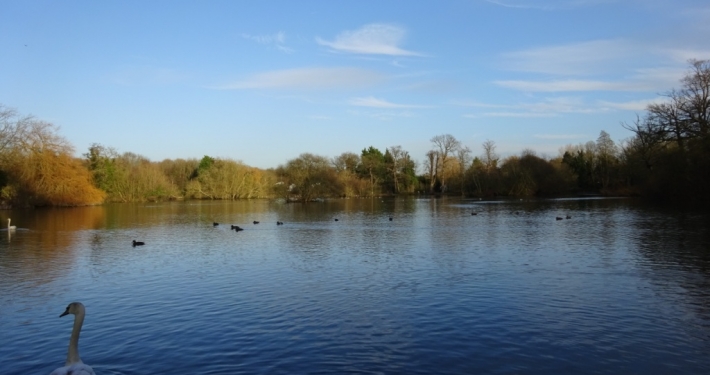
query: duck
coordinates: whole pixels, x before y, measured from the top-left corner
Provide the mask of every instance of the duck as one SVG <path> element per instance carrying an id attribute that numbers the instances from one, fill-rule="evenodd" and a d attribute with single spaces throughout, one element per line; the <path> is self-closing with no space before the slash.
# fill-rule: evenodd
<path id="1" fill-rule="evenodd" d="M 254 223 L 255 225 L 261 223 L 258 221 L 253 221 L 253 225 Z"/>
<path id="2" fill-rule="evenodd" d="M 283 225 L 284 223 L 280 221 L 277 221 L 277 225 Z"/>
<path id="3" fill-rule="evenodd" d="M 145 243 L 141 241 L 139 241 L 133 240 L 132 245 L 133 247 L 137 246 L 141 246 L 145 245 Z"/>
<path id="4" fill-rule="evenodd" d="M 337 218 L 335 218 L 334 221 L 336 221 L 336 222 L 340 220 Z"/>
<path id="5" fill-rule="evenodd" d="M 476 216 L 477 214 L 477 212 L 471 212 L 472 217 L 473 216 Z"/>
<path id="6" fill-rule="evenodd" d="M 244 229 L 238 226 L 232 225 L 231 226 L 230 230 L 241 231 Z"/>
<path id="7" fill-rule="evenodd" d="M 567 219 L 571 219 L 571 216 L 570 215 L 566 215 L 565 219 L 566 218 Z"/>
<path id="8" fill-rule="evenodd" d="M 556 220 L 559 220 L 557 221 L 562 220 L 563 220 L 563 218 L 558 216 L 557 218 L 556 216 Z"/>
<path id="9" fill-rule="evenodd" d="M 54 370 L 50 375 L 95 375 L 95 373 L 91 366 L 84 364 L 80 358 L 78 348 L 78 343 L 81 330 L 85 316 L 85 306 L 80 302 L 71 302 L 60 316 L 61 317 L 70 314 L 74 314 L 74 322 L 69 343 L 67 357 L 65 365 Z"/>
<path id="10" fill-rule="evenodd" d="M 213 222 L 213 227 L 215 227 L 219 225 L 219 223 L 217 222 Z"/>
<path id="11" fill-rule="evenodd" d="M 389 217 L 389 221 L 393 221 L 393 217 Z"/>
<path id="12" fill-rule="evenodd" d="M 16 230 L 16 226 L 11 225 L 11 220 L 12 219 L 8 218 L 8 225 L 7 227 L 8 231 L 12 231 Z"/>

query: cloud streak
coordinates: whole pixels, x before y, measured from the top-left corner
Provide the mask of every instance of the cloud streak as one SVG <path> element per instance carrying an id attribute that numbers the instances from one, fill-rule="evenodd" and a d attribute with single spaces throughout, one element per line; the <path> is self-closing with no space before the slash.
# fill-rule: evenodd
<path id="1" fill-rule="evenodd" d="M 432 108 L 429 106 L 416 105 L 402 104 L 398 104 L 387 101 L 369 96 L 371 97 L 364 97 L 354 98 L 349 101 L 349 104 L 355 106 L 375 108 L 387 108 L 391 109 L 398 108 Z"/>
<path id="2" fill-rule="evenodd" d="M 598 74 L 608 70 L 616 70 L 620 64 L 640 61 L 641 56 L 650 54 L 647 48 L 637 43 L 621 39 L 616 40 L 599 40 L 568 44 L 541 47 L 506 53 L 502 55 L 502 66 L 510 70 L 525 72 L 558 75 L 583 75 Z"/>
<path id="3" fill-rule="evenodd" d="M 523 1 L 517 0 L 483 0 L 492 4 L 508 8 L 523 9 L 531 9 L 549 11 L 563 9 L 568 9 L 586 6 L 591 6 L 604 3 L 614 2 L 614 0 L 529 0 Z"/>
<path id="4" fill-rule="evenodd" d="M 643 91 L 652 90 L 653 86 L 644 82 L 616 82 L 593 80 L 578 80 L 571 79 L 567 80 L 536 81 L 514 80 L 494 81 L 494 83 L 499 86 L 526 92 L 572 92 L 595 91 Z"/>
<path id="5" fill-rule="evenodd" d="M 344 89 L 368 87 L 380 82 L 384 79 L 380 74 L 366 69 L 347 67 L 337 68 L 302 68 L 271 71 L 253 75 L 245 79 L 228 84 L 215 87 L 217 89 L 233 90 L 256 89 L 285 89 L 308 90 L 331 89 Z"/>
<path id="6" fill-rule="evenodd" d="M 671 48 L 623 39 L 597 40 L 570 44 L 541 47 L 506 53 L 501 56 L 501 65 L 504 69 L 539 75 L 523 79 L 499 80 L 492 82 L 498 86 L 525 92 L 587 92 L 598 91 L 655 92 L 668 90 L 677 84 L 685 72 L 685 65 L 690 57 L 703 56 L 702 50 L 694 49 Z"/>
<path id="7" fill-rule="evenodd" d="M 533 118 L 556 117 L 557 114 L 549 112 L 514 112 L 487 112 L 479 115 L 477 114 L 466 114 L 462 116 L 468 118 L 493 117 L 519 118 Z"/>
<path id="8" fill-rule="evenodd" d="M 320 37 L 316 38 L 316 42 L 321 45 L 328 47 L 335 51 L 347 53 L 371 55 L 404 56 L 422 56 L 419 53 L 403 49 L 399 46 L 406 34 L 405 30 L 396 26 L 384 24 L 370 24 L 353 31 L 345 31 L 338 35 L 331 41 L 325 40 Z"/>
<path id="9" fill-rule="evenodd" d="M 480 108 L 485 112 L 463 115 L 463 117 L 471 118 L 492 117 L 529 118 L 554 117 L 569 114 L 591 114 L 608 112 L 616 110 L 633 111 L 641 111 L 645 109 L 648 104 L 661 101 L 661 98 L 621 102 L 603 101 L 598 100 L 594 101 L 588 101 L 582 98 L 574 97 L 551 97 L 540 101 L 527 103 L 520 103 L 512 105 L 491 104 L 474 101 L 462 101 L 457 104 L 464 107 Z"/>
<path id="10" fill-rule="evenodd" d="M 285 41 L 285 35 L 283 32 L 279 32 L 271 35 L 253 35 L 245 33 L 240 34 L 241 37 L 245 39 L 254 41 L 261 44 L 273 44 L 271 43 L 283 44 Z"/>
<path id="11" fill-rule="evenodd" d="M 535 138 L 553 140 L 558 140 L 579 139 L 587 139 L 589 135 L 583 134 L 535 134 L 534 136 Z"/>
<path id="12" fill-rule="evenodd" d="M 396 118 L 412 118 L 417 116 L 413 113 L 407 110 L 395 111 L 358 111 L 352 110 L 347 112 L 354 116 L 362 116 L 376 119 L 382 121 L 388 121 L 392 120 Z"/>
<path id="13" fill-rule="evenodd" d="M 261 44 L 270 45 L 274 45 L 280 50 L 284 52 L 294 52 L 291 48 L 285 46 L 286 36 L 284 32 L 279 32 L 274 34 L 268 35 L 253 35 L 246 33 L 239 34 L 243 38 Z"/>
<path id="14" fill-rule="evenodd" d="M 636 100 L 634 101 L 618 102 L 600 101 L 599 104 L 606 107 L 616 109 L 634 111 L 642 111 L 646 110 L 647 106 L 653 103 L 659 103 L 667 101 L 665 98 L 656 98 L 654 99 Z"/>

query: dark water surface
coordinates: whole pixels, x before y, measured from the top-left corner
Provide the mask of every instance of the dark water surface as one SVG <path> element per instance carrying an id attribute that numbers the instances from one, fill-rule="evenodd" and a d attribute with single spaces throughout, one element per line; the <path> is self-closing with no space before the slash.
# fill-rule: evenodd
<path id="1" fill-rule="evenodd" d="M 11 214 L 16 233 L 0 232 L 0 367 L 4 374 L 47 374 L 64 363 L 73 317 L 58 318 L 70 301 L 83 301 L 88 312 L 80 340 L 81 358 L 101 374 L 710 374 L 710 232 L 708 215 L 649 208 L 627 200 L 554 200 L 531 202 L 485 202 L 449 199 L 344 200 L 304 205 L 258 201 L 236 202 L 186 202 L 0 212 L 2 224 Z M 246 229 L 239 233 L 229 230 L 230 223 Z M 146 242 L 146 246 L 131 247 L 132 239 Z"/>

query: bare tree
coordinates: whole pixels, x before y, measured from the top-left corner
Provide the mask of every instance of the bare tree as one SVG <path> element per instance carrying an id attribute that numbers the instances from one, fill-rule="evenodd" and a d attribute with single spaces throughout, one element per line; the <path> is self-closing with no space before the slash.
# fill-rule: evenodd
<path id="1" fill-rule="evenodd" d="M 599 182 L 600 182 L 603 188 L 607 188 L 611 182 L 612 176 L 612 171 L 615 167 L 618 160 L 618 148 L 608 133 L 602 130 L 597 140 L 596 145 L 597 173 Z"/>
<path id="2" fill-rule="evenodd" d="M 0 104 L 0 157 L 6 157 L 12 150 L 12 148 L 17 146 L 23 137 L 29 127 L 31 122 L 34 120 L 32 116 L 27 116 L 21 117 L 15 109 L 6 107 Z"/>
<path id="3" fill-rule="evenodd" d="M 681 95 L 686 98 L 684 109 L 690 124 L 690 133 L 695 137 L 707 137 L 710 133 L 710 60 L 690 60 L 691 68 L 691 73 L 682 79 L 683 87 L 681 91 Z"/>
<path id="4" fill-rule="evenodd" d="M 392 159 L 391 163 L 388 167 L 393 179 L 395 193 L 399 193 L 400 189 L 399 188 L 400 173 L 407 153 L 403 150 L 401 146 L 397 145 L 398 146 L 393 146 L 388 149 L 389 154 Z"/>
<path id="5" fill-rule="evenodd" d="M 678 90 L 673 90 L 666 94 L 668 102 L 651 104 L 647 108 L 648 113 L 643 120 L 637 120 L 633 126 L 622 124 L 625 128 L 632 131 L 645 142 L 650 141 L 662 145 L 666 145 L 670 142 L 674 142 L 682 153 L 686 147 L 686 140 L 702 137 L 706 138 L 710 133 L 710 60 L 690 60 L 691 70 L 682 80 L 682 88 Z"/>
<path id="6" fill-rule="evenodd" d="M 332 165 L 338 173 L 348 172 L 352 174 L 356 172 L 356 168 L 360 162 L 360 157 L 358 154 L 351 152 L 345 152 L 340 155 L 332 159 Z"/>
<path id="7" fill-rule="evenodd" d="M 450 160 L 449 156 L 453 154 L 460 146 L 460 142 L 453 136 L 449 134 L 434 136 L 430 141 L 434 144 L 435 148 L 438 153 L 439 159 L 437 165 L 436 165 L 439 178 L 444 189 L 446 185 L 445 176 L 446 167 Z"/>
<path id="8" fill-rule="evenodd" d="M 471 150 L 467 146 L 459 147 L 456 153 L 459 164 L 460 171 L 461 191 L 462 196 L 465 196 L 465 181 L 466 171 L 468 168 L 468 166 L 471 162 Z"/>
<path id="9" fill-rule="evenodd" d="M 486 172 L 490 172 L 491 170 L 496 168 L 498 163 L 499 157 L 495 152 L 496 147 L 495 142 L 490 140 L 486 140 L 482 145 L 484 151 L 482 159 L 486 169 Z"/>
<path id="10" fill-rule="evenodd" d="M 436 167 L 438 163 L 438 151 L 431 150 L 426 153 L 427 158 L 425 164 L 425 169 L 426 167 L 428 172 L 429 178 L 429 189 L 430 193 L 433 193 L 435 183 Z"/>

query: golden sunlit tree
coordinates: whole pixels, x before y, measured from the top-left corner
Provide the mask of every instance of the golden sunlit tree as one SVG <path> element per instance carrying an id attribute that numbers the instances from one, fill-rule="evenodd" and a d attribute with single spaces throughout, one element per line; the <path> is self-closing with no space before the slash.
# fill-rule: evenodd
<path id="1" fill-rule="evenodd" d="M 173 198 L 178 195 L 177 189 L 168 179 L 162 171 L 157 163 L 152 162 L 145 157 L 131 152 L 126 152 L 116 158 L 116 166 L 118 178 L 116 180 L 116 186 L 113 196 L 114 200 L 129 202 L 142 201 L 155 201 Z"/>
<path id="2" fill-rule="evenodd" d="M 68 141 L 59 135 L 57 127 L 50 123 L 34 119 L 30 116 L 20 117 L 16 111 L 0 107 L 0 166 L 5 181 L 2 190 L 2 197 L 5 202 L 18 205 L 40 206 L 44 205 L 61 206 L 85 205 L 103 203 L 104 193 L 93 185 L 92 176 L 79 159 L 72 157 L 73 148 Z"/>
<path id="3" fill-rule="evenodd" d="M 290 160 L 284 165 L 279 166 L 276 171 L 279 180 L 274 186 L 274 193 L 288 201 L 293 200 L 305 203 L 316 199 L 342 195 L 342 188 L 338 179 L 336 171 L 328 158 L 321 156 L 308 153 L 303 153 L 299 157 Z"/>
<path id="4" fill-rule="evenodd" d="M 192 198 L 203 199 L 228 199 L 232 200 L 239 199 L 262 198 L 268 197 L 271 193 L 271 187 L 274 181 L 272 176 L 256 168 L 246 166 L 242 162 L 229 159 L 222 159 L 205 156 L 199 163 L 190 182 L 186 185 L 186 195 Z"/>

